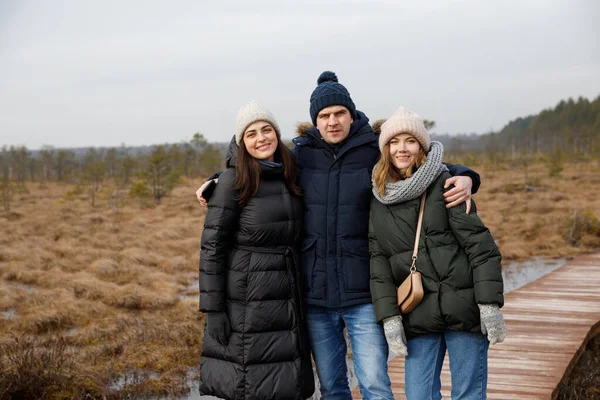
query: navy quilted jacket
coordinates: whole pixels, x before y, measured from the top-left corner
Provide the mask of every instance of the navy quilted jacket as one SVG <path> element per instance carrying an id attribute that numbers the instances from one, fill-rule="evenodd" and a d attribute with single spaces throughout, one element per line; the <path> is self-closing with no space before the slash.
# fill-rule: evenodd
<path id="1" fill-rule="evenodd" d="M 301 266 L 304 278 L 304 297 L 307 304 L 329 307 L 347 306 L 371 302 L 369 279 L 368 228 L 371 191 L 371 173 L 379 155 L 378 141 L 365 115 L 357 110 L 358 116 L 353 123 L 348 137 L 340 146 L 334 147 L 326 143 L 316 128 L 306 130 L 303 135 L 294 139 L 294 151 L 299 169 L 299 182 L 304 191 L 304 238 L 302 244 Z"/>

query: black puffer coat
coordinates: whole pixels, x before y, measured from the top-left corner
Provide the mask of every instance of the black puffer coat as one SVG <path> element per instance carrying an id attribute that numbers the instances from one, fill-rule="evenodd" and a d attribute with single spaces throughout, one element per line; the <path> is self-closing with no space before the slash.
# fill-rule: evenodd
<path id="1" fill-rule="evenodd" d="M 447 210 L 443 197 L 445 180 L 451 176 L 445 171 L 428 187 L 416 266 L 421 275 L 425 294 L 420 304 L 410 313 L 403 316 L 405 332 L 408 338 L 424 334 L 449 330 L 475 332 L 481 332 L 478 304 L 494 303 L 503 306 L 503 282 L 501 272 L 501 255 L 490 233 L 477 215 L 474 202 L 470 214 L 466 214 L 465 203 Z M 419 212 L 420 198 L 387 206 L 372 198 L 371 205 L 369 236 L 369 248 L 371 259 L 371 293 L 377 322 L 400 313 L 397 303 L 396 289 L 409 274 Z"/>
<path id="2" fill-rule="evenodd" d="M 234 190 L 235 168 L 229 168 L 220 175 L 218 184 L 210 201 L 201 242 L 200 277 L 200 310 L 206 312 L 225 311 L 230 321 L 232 332 L 227 346 L 221 345 L 205 333 L 200 368 L 200 392 L 226 399 L 296 400 L 310 397 L 314 390 L 314 384 L 309 345 L 302 314 L 302 290 L 299 279 L 297 250 L 301 239 L 302 225 L 302 200 L 289 192 L 283 180 L 283 167 L 269 167 L 261 164 L 262 169 L 259 190 L 242 209 L 236 204 Z"/>

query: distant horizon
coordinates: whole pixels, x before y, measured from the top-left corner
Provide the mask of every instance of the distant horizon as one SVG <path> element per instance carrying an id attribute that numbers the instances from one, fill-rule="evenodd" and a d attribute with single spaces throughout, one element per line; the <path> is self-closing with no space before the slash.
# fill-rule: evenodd
<path id="1" fill-rule="evenodd" d="M 72 150 L 94 148 L 102 149 L 126 147 L 132 147 L 136 148 L 141 147 L 150 147 L 162 145 L 168 145 L 179 144 L 190 141 L 193 135 L 198 132 L 205 133 L 198 131 L 190 134 L 188 138 L 183 138 L 175 142 L 165 142 L 138 144 L 133 144 L 124 142 L 117 145 L 89 145 L 62 147 L 51 145 L 53 144 L 44 144 L 37 148 L 31 148 L 24 146 L 30 151 L 40 151 L 45 147 L 49 147 L 55 149 L 59 149 Z M 515 117 L 506 122 L 498 131 L 476 132 L 460 132 L 452 133 L 446 132 L 442 133 L 436 132 L 434 127 L 430 132 L 433 136 L 450 136 L 450 137 L 463 135 L 468 136 L 475 135 L 479 136 L 491 133 L 491 132 L 498 133 L 509 123 L 519 118 L 525 118 L 537 115 L 544 110 L 553 109 L 562 101 L 569 101 L 570 99 L 577 101 L 580 97 L 592 101 L 600 97 L 600 93 L 593 97 L 589 98 L 585 96 L 572 96 L 556 101 L 554 105 L 550 106 L 529 114 Z M 228 138 L 224 138 L 220 141 L 212 141 L 207 139 L 210 144 L 228 144 L 233 134 Z M 20 147 L 24 145 L 20 144 L 8 144 L 0 143 L 0 149 L 4 146 L 11 147 Z M 282 135 L 283 141 L 291 141 L 296 135 L 286 136 Z M 370 124 L 382 118 L 369 119 Z M 311 121 L 297 121 L 299 122 L 309 122 Z"/>

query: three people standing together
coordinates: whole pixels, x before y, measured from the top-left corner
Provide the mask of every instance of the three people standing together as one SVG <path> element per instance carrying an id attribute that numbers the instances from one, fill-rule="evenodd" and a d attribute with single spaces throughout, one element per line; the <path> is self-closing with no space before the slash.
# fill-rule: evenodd
<path id="1" fill-rule="evenodd" d="M 238 160 L 234 167 L 223 172 L 209 204 L 203 236 L 200 269 L 200 310 L 208 312 L 201 364 L 201 392 L 229 399 L 299 399 L 311 396 L 308 354 L 312 352 L 323 399 L 351 399 L 347 378 L 344 327 L 348 330 L 360 391 L 364 399 L 393 399 L 387 368 L 388 345 L 396 351 L 407 345 L 407 389 L 409 384 L 409 361 L 414 358 L 416 366 L 429 362 L 431 344 L 414 340 L 434 333 L 439 336 L 437 349 L 450 348 L 450 333 L 464 331 L 479 338 L 481 352 L 487 354 L 487 340 L 479 326 L 492 335 L 496 326 L 485 318 L 501 323 L 502 287 L 499 252 L 486 241 L 484 251 L 470 231 L 487 240 L 489 233 L 474 214 L 467 214 L 471 190 L 479 188 L 479 175 L 464 166 L 442 164 L 440 148 L 416 141 L 421 146 L 423 155 L 406 154 L 411 137 L 429 138 L 425 128 L 397 130 L 402 124 L 386 123 L 378 140 L 365 115 L 356 108 L 349 93 L 332 72 L 323 72 L 310 99 L 310 114 L 313 126 L 294 139 L 295 146 L 288 156 L 275 120 L 265 108 L 255 103 L 242 107 L 238 115 L 236 136 Z M 432 250 L 437 254 L 435 263 L 426 254 L 419 259 L 426 293 L 421 304 L 403 319 L 394 300 L 395 291 L 411 264 L 403 265 L 407 242 L 412 252 L 418 207 L 413 204 L 430 185 L 436 189 L 427 206 L 420 246 L 423 255 Z M 268 157 L 263 157 L 275 141 L 262 128 L 268 124 L 276 134 L 278 150 Z M 387 171 L 400 170 L 383 176 L 383 191 L 377 189 L 378 170 L 388 162 Z M 417 387 L 426 383 L 417 367 L 412 367 Z M 415 392 L 410 398 L 435 398 L 435 382 L 430 396 Z M 410 192 L 398 202 L 385 202 L 406 191 Z M 476 363 L 478 378 L 488 371 Z M 406 213 L 394 220 L 394 207 Z M 393 184 L 412 188 L 394 191 Z M 249 131 L 257 140 L 245 142 Z M 417 157 L 421 163 L 405 164 Z M 397 149 L 397 155 L 391 156 L 390 147 Z M 410 114 L 416 125 L 420 118 Z M 406 331 L 408 343 L 401 339 Z M 249 161 L 240 165 L 243 156 Z"/>

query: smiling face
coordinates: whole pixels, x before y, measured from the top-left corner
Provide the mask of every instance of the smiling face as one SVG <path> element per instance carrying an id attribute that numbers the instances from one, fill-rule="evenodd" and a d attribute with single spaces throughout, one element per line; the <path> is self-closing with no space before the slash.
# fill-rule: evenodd
<path id="1" fill-rule="evenodd" d="M 392 164 L 399 172 L 403 173 L 416 162 L 421 151 L 421 146 L 418 140 L 412 135 L 405 133 L 401 133 L 392 138 L 389 143 L 389 151 Z"/>
<path id="2" fill-rule="evenodd" d="M 322 109 L 318 114 L 316 120 L 317 124 L 317 128 L 326 142 L 330 144 L 338 144 L 348 137 L 353 119 L 349 110 L 345 106 L 334 105 Z"/>
<path id="3" fill-rule="evenodd" d="M 255 159 L 267 161 L 274 161 L 274 154 L 278 145 L 278 140 L 276 131 L 271 124 L 265 121 L 258 121 L 249 125 L 244 132 L 243 137 L 243 141 L 247 151 Z"/>

